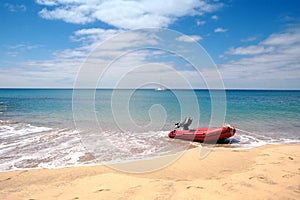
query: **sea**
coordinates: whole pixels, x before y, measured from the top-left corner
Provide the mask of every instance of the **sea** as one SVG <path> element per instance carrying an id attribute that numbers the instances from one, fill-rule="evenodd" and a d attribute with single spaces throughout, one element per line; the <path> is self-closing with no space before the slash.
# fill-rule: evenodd
<path id="1" fill-rule="evenodd" d="M 0 89 L 0 171 L 6 171 L 23 169 L 52 168 L 124 162 L 134 160 L 147 159 L 171 154 L 188 149 L 190 145 L 197 146 L 209 145 L 214 148 L 248 149 L 268 144 L 300 143 L 300 91 L 278 90 L 165 90 L 157 91 L 153 89 L 122 90 L 102 89 L 93 90 L 83 89 L 78 90 L 68 89 Z M 237 133 L 222 144 L 208 144 L 172 139 L 168 137 L 169 131 L 174 129 L 174 124 L 189 116 L 193 118 L 192 127 L 218 127 L 228 124 L 235 126 Z"/>

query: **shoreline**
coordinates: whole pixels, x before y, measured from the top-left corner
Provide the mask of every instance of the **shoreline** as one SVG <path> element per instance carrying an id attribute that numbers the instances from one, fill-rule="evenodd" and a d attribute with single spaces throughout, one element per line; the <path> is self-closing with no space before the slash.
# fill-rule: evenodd
<path id="1" fill-rule="evenodd" d="M 18 171 L 22 171 L 41 170 L 48 170 L 63 169 L 68 168 L 87 167 L 103 167 L 110 166 L 121 165 L 129 163 L 134 163 L 146 161 L 150 161 L 163 158 L 170 156 L 179 156 L 179 157 L 185 153 L 187 151 L 193 150 L 193 149 L 197 148 L 201 148 L 201 146 L 193 144 L 189 144 L 187 148 L 188 149 L 183 150 L 183 151 L 176 154 L 172 154 L 158 155 L 153 157 L 149 157 L 142 159 L 138 159 L 126 160 L 108 163 L 88 163 L 84 164 L 84 163 L 74 165 L 66 166 L 48 167 L 24 168 L 17 168 L 11 169 L 4 171 L 0 171 L 0 174 L 3 173 Z M 218 147 L 216 148 L 221 148 L 219 147 Z"/>
<path id="2" fill-rule="evenodd" d="M 193 148 L 183 154 L 178 160 L 159 170 L 152 172 L 138 174 L 126 173 L 115 170 L 107 166 L 102 165 L 90 166 L 79 166 L 63 168 L 47 169 L 19 170 L 4 172 L 0 172 L 0 199 L 141 199 L 215 199 L 219 198 L 226 199 L 239 199 L 243 196 L 246 199 L 299 199 L 300 195 L 300 157 L 299 144 L 272 144 L 250 149 L 242 150 L 229 149 L 225 148 L 220 149 L 216 148 L 212 149 L 209 155 L 203 159 L 199 158 L 201 147 Z M 165 158 L 156 158 L 156 159 L 119 164 L 113 166 L 124 169 L 140 169 L 151 165 L 160 164 Z"/>

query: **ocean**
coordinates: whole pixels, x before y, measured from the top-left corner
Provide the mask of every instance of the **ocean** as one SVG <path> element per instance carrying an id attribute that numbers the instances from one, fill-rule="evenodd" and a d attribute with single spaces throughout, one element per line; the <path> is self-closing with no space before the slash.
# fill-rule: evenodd
<path id="1" fill-rule="evenodd" d="M 157 91 L 148 89 L 130 90 L 112 90 L 108 89 L 90 90 L 77 90 L 76 95 L 72 89 L 0 89 L 0 171 L 5 171 L 21 169 L 50 168 L 113 163 L 156 157 L 175 153 L 186 149 L 191 145 L 211 145 L 215 148 L 224 148 L 247 149 L 267 144 L 300 143 L 300 91 L 258 90 L 228 90 L 224 91 L 194 90 L 169 90 Z M 224 144 L 206 144 L 172 139 L 168 138 L 169 131 L 173 129 L 175 123 L 183 120 L 185 116 L 190 116 L 194 119 L 191 127 L 209 127 L 222 126 L 225 122 L 235 126 L 237 130 L 236 134 Z"/>

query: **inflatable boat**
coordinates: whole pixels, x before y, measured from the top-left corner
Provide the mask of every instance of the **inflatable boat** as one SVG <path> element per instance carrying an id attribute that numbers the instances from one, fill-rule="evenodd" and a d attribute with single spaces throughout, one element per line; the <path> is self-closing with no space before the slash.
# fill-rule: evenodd
<path id="1" fill-rule="evenodd" d="M 184 122 L 175 124 L 177 129 L 178 128 L 183 127 L 183 129 L 181 130 L 176 130 L 176 129 L 171 131 L 168 136 L 171 138 L 187 140 L 193 141 L 204 142 L 217 142 L 217 141 L 226 139 L 234 135 L 236 131 L 235 127 L 230 125 L 225 125 L 221 127 L 217 128 L 194 128 L 190 129 L 187 127 L 191 124 L 192 120 L 191 118 L 186 118 Z"/>

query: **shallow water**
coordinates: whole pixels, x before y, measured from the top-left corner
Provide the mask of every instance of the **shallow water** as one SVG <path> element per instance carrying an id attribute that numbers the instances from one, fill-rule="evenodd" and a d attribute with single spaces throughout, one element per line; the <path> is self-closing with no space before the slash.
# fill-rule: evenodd
<path id="1" fill-rule="evenodd" d="M 188 115 L 192 116 L 194 120 L 191 127 L 204 126 L 221 126 L 225 123 L 229 123 L 237 127 L 237 134 L 228 140 L 228 144 L 222 145 L 231 148 L 249 148 L 272 143 L 291 143 L 300 141 L 300 91 L 252 91 L 246 90 L 212 91 L 202 90 L 192 91 L 182 90 L 170 91 L 138 90 L 134 91 L 128 90 L 115 91 L 111 90 L 97 90 L 94 95 L 94 99 L 87 98 L 90 91 L 86 90 L 79 91 L 83 94 L 74 98 L 72 89 L 0 89 L 0 170 L 5 171 L 15 169 L 49 167 L 60 167 L 87 164 L 119 162 L 129 160 L 146 158 L 173 153 L 187 149 L 191 143 L 186 141 L 168 139 L 168 131 L 174 128 L 174 124 Z M 216 115 L 222 115 L 222 105 L 226 106 L 224 116 L 217 116 L 217 121 L 211 121 L 212 108 L 217 109 Z M 225 104 L 223 97 L 225 93 Z M 76 102 L 71 103 L 76 98 Z"/>

